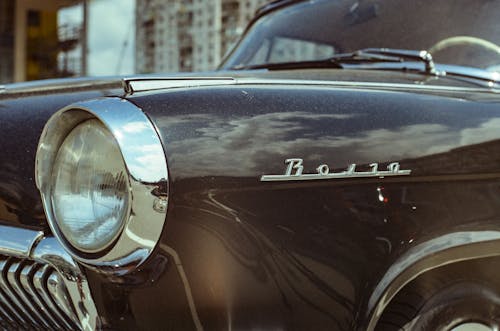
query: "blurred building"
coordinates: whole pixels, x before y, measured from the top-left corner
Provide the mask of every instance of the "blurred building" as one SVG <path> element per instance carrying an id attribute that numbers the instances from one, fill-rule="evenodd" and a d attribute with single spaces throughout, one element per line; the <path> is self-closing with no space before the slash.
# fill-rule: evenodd
<path id="1" fill-rule="evenodd" d="M 0 0 L 0 82 L 8 82 L 13 80 L 14 64 L 14 14 L 14 1 L 10 1 Z"/>
<path id="2" fill-rule="evenodd" d="M 224 55 L 236 41 L 254 14 L 256 9 L 269 0 L 136 0 L 136 52 L 135 57 L 136 73 L 157 72 L 200 71 L 213 70 L 218 65 Z"/>
<path id="3" fill-rule="evenodd" d="M 78 0 L 0 0 L 0 82 L 4 83 L 46 78 L 59 77 L 72 73 L 68 71 L 64 72 L 60 70 L 58 63 L 58 56 L 73 47 L 75 43 L 61 38 L 57 22 L 57 12 L 60 8 L 77 4 Z M 79 39 L 79 34 L 73 34 L 70 38 Z"/>
<path id="4" fill-rule="evenodd" d="M 56 75 L 60 77 L 65 77 L 85 75 L 83 65 L 83 56 L 81 46 L 83 35 L 82 31 L 83 29 L 81 24 L 76 24 L 67 22 L 58 26 L 58 65 Z"/>

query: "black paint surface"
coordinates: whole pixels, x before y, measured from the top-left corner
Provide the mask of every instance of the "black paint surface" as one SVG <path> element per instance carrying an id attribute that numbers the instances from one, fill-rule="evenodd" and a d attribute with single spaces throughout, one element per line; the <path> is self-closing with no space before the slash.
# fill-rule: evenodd
<path id="1" fill-rule="evenodd" d="M 497 93 L 426 90 L 415 88 L 404 92 L 387 88 L 336 87 L 284 85 L 245 85 L 165 90 L 134 95 L 127 98 L 142 108 L 158 128 L 165 147 L 170 173 L 170 199 L 165 230 L 155 253 L 141 269 L 123 278 L 110 279 L 87 269 L 94 298 L 106 326 L 118 329 L 192 329 L 199 323 L 207 330 L 292 329 L 350 330 L 365 324 L 369 297 L 390 266 L 411 248 L 433 238 L 457 231 L 500 231 L 500 99 Z M 108 95 L 121 95 L 120 89 L 94 87 L 80 90 L 63 89 L 45 93 L 0 95 L 0 146 L 3 154 L 0 160 L 0 218 L 3 222 L 48 230 L 33 176 L 36 145 L 43 126 L 52 113 L 72 102 Z M 400 162 L 402 169 L 412 169 L 411 176 L 386 178 L 350 179 L 298 182 L 259 182 L 261 174 L 283 174 L 285 158 L 304 158 L 305 172 L 312 173 L 321 164 L 328 164 L 332 171 L 340 171 L 355 162 L 360 170 L 377 161 L 381 168 L 391 162 Z M 412 83 L 415 75 L 391 73 L 385 82 Z M 288 72 L 277 78 L 315 77 L 312 73 Z M 323 73 L 321 79 L 348 79 Z M 373 72 L 368 72 L 366 81 L 373 79 Z"/>

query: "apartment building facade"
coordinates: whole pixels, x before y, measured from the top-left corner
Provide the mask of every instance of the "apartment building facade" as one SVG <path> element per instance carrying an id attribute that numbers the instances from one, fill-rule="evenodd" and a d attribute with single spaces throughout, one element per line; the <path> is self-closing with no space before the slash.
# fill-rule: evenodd
<path id="1" fill-rule="evenodd" d="M 64 40 L 58 31 L 57 12 L 62 8 L 79 4 L 78 0 L 50 0 L 45 1 L 31 0 L 0 0 L 0 83 L 8 83 L 73 75 L 74 73 L 61 70 L 58 65 L 58 56 L 71 46 L 68 39 Z"/>
<path id="2" fill-rule="evenodd" d="M 136 49 L 135 56 L 136 72 L 140 73 L 157 72 L 206 71 L 215 69 L 224 55 L 232 46 L 253 16 L 258 7 L 269 1 L 267 0 L 142 0 L 136 0 Z"/>

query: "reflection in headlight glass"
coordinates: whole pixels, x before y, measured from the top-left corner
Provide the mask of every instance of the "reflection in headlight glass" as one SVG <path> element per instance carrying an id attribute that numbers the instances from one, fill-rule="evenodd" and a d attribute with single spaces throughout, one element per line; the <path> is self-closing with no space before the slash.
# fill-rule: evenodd
<path id="1" fill-rule="evenodd" d="M 52 175 L 52 203 L 55 216 L 58 226 L 67 241 L 76 248 L 85 252 L 97 252 L 107 247 L 118 236 L 128 212 L 129 196 L 129 187 L 127 171 L 122 157 L 114 137 L 98 120 L 92 119 L 79 125 L 66 137 L 57 154 Z"/>

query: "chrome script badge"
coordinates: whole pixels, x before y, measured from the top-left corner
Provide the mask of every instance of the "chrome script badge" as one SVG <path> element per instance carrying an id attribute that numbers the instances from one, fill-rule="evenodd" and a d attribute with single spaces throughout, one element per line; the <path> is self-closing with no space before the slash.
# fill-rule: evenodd
<path id="1" fill-rule="evenodd" d="M 401 170 L 398 162 L 391 163 L 387 166 L 387 170 L 378 170 L 378 163 L 374 163 L 370 164 L 371 170 L 369 171 L 356 171 L 356 164 L 350 164 L 345 171 L 337 172 L 330 172 L 328 165 L 324 164 L 319 165 L 316 169 L 318 173 L 303 174 L 303 159 L 297 158 L 285 159 L 286 169 L 283 175 L 262 175 L 260 181 L 289 181 L 308 180 L 327 179 L 350 178 L 356 178 L 377 177 L 381 178 L 389 176 L 395 176 L 410 175 L 411 170 Z"/>

